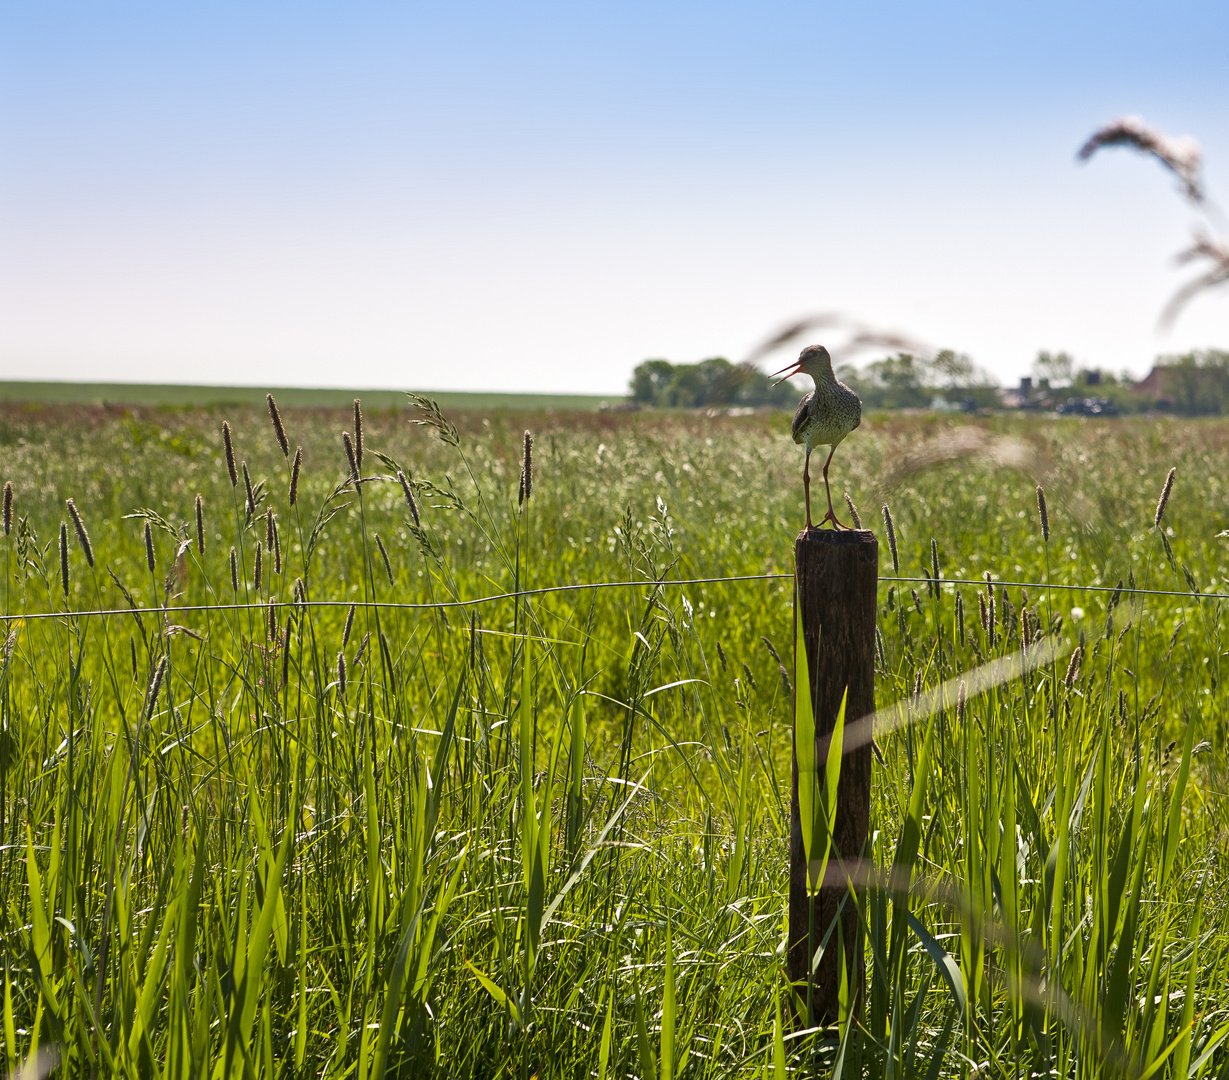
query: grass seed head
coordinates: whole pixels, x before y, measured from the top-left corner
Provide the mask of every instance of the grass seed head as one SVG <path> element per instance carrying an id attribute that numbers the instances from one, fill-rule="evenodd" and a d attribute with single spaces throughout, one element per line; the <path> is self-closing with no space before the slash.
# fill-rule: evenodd
<path id="1" fill-rule="evenodd" d="M 967 687 L 965 681 L 962 679 L 958 685 L 956 710 L 957 720 L 958 724 L 963 724 L 965 720 L 967 707 Z"/>
<path id="2" fill-rule="evenodd" d="M 911 593 L 914 605 L 916 610 L 919 615 L 922 614 L 922 609 L 919 595 L 916 590 L 911 588 Z"/>
<path id="3" fill-rule="evenodd" d="M 282 574 L 282 554 L 280 544 L 280 531 L 277 526 L 276 521 L 274 519 L 273 530 L 273 544 L 272 549 L 274 561 L 273 573 Z"/>
<path id="4" fill-rule="evenodd" d="M 755 679 L 747 663 L 743 660 L 742 667 L 746 683 L 754 690 L 758 689 Z"/>
<path id="5" fill-rule="evenodd" d="M 205 550 L 205 534 L 203 520 L 203 501 L 202 496 L 198 493 L 195 500 L 196 533 L 197 539 L 198 555 L 203 557 Z"/>
<path id="6" fill-rule="evenodd" d="M 356 604 L 352 603 L 349 608 L 344 626 L 342 643 L 343 649 L 347 645 L 351 635 L 354 620 L 356 612 Z"/>
<path id="7" fill-rule="evenodd" d="M 134 636 L 130 635 L 130 653 L 132 673 L 134 680 L 138 677 L 138 662 Z"/>
<path id="8" fill-rule="evenodd" d="M 413 492 L 412 486 L 403 471 L 397 471 L 397 478 L 401 486 L 414 523 L 415 527 L 420 527 L 420 516 L 418 507 Z"/>
<path id="9" fill-rule="evenodd" d="M 272 551 L 274 543 L 274 517 L 272 509 L 266 511 L 265 518 L 265 545 L 268 550 Z"/>
<path id="10" fill-rule="evenodd" d="M 959 642 L 962 647 L 965 647 L 966 639 L 963 594 L 958 590 L 955 597 L 955 618 Z"/>
<path id="11" fill-rule="evenodd" d="M 154 712 L 168 666 L 168 659 L 164 654 L 160 659 L 149 686 L 148 693 L 148 704 L 145 714 L 146 723 L 151 718 Z"/>
<path id="12" fill-rule="evenodd" d="M 1177 573 L 1178 568 L 1172 548 L 1168 538 L 1164 530 L 1160 530 L 1159 533 L 1167 559 L 1172 569 Z"/>
<path id="13" fill-rule="evenodd" d="M 271 393 L 267 393 L 266 397 L 268 409 L 278 443 L 284 457 L 289 457 L 289 444 L 277 404 Z"/>
<path id="14" fill-rule="evenodd" d="M 153 574 L 156 568 L 156 562 L 152 528 L 147 520 L 144 527 L 144 541 L 145 545 L 147 566 L 150 573 Z"/>
<path id="15" fill-rule="evenodd" d="M 355 458 L 357 469 L 361 472 L 363 460 L 364 442 L 363 422 L 360 399 L 355 398 L 354 403 L 354 442 Z"/>
<path id="16" fill-rule="evenodd" d="M 232 589 L 237 595 L 239 581 L 238 574 L 238 562 L 235 547 L 231 546 L 229 555 Z"/>
<path id="17" fill-rule="evenodd" d="M 365 635 L 356 653 L 353 661 L 354 665 L 358 665 L 362 660 L 364 656 L 371 639 L 371 634 L 369 630 Z"/>
<path id="18" fill-rule="evenodd" d="M 883 519 L 894 573 L 899 575 L 899 558 L 895 528 L 888 505 L 885 503 L 882 508 Z"/>
<path id="19" fill-rule="evenodd" d="M 1154 515 L 1154 528 L 1159 528 L 1171 494 L 1176 474 L 1176 467 L 1171 467 L 1167 475 Z"/>
<path id="20" fill-rule="evenodd" d="M 255 545 L 254 560 L 253 585 L 256 591 L 260 592 L 263 575 L 263 547 L 262 542 L 258 540 Z"/>
<path id="21" fill-rule="evenodd" d="M 525 430 L 523 441 L 523 455 L 518 505 L 522 504 L 532 496 L 533 469 L 532 448 L 533 438 L 530 430 Z"/>
<path id="22" fill-rule="evenodd" d="M 761 636 L 761 640 L 767 649 L 773 660 L 778 664 L 782 663 L 781 658 L 771 640 L 765 636 Z"/>
<path id="23" fill-rule="evenodd" d="M 249 516 L 254 513 L 256 506 L 254 493 L 250 478 L 247 462 L 243 460 L 241 468 L 245 487 L 246 512 Z"/>
<path id="24" fill-rule="evenodd" d="M 297 501 L 299 481 L 302 465 L 303 450 L 301 446 L 296 449 L 296 453 L 293 460 L 289 490 L 289 504 L 292 508 Z"/>
<path id="25" fill-rule="evenodd" d="M 347 671 L 347 666 L 344 651 L 339 651 L 337 658 L 337 669 L 338 697 L 343 699 L 346 695 Z"/>
<path id="26" fill-rule="evenodd" d="M 937 599 L 939 596 L 939 588 L 940 572 L 936 540 L 932 537 L 930 542 L 931 556 L 931 574 L 933 581 L 934 594 Z"/>
<path id="27" fill-rule="evenodd" d="M 1071 688 L 1079 677 L 1081 661 L 1083 652 L 1083 646 L 1079 645 L 1072 653 L 1066 673 L 1064 677 L 1064 682 L 1067 687 Z"/>
<path id="28" fill-rule="evenodd" d="M 232 488 L 237 487 L 238 477 L 236 466 L 236 461 L 233 447 L 231 429 L 228 421 L 223 421 L 222 426 L 225 459 Z"/>
<path id="29" fill-rule="evenodd" d="M 716 647 L 719 660 L 723 672 L 728 671 L 728 660 L 720 641 L 718 641 Z"/>
<path id="30" fill-rule="evenodd" d="M 1043 542 L 1048 543 L 1050 535 L 1050 528 L 1047 503 L 1043 487 L 1037 484 L 1036 491 L 1037 503 L 1043 538 Z"/>
<path id="31" fill-rule="evenodd" d="M 6 481 L 3 491 L 3 523 L 4 533 L 7 537 L 11 532 L 13 511 L 13 489 L 11 481 Z"/>
<path id="32" fill-rule="evenodd" d="M 394 584 L 390 561 L 384 543 L 377 532 L 375 538 L 378 549 L 381 555 L 386 572 L 387 578 L 391 587 Z"/>
<path id="33" fill-rule="evenodd" d="M 847 506 L 855 528 L 860 530 L 862 527 L 859 514 L 857 508 L 848 492 L 846 492 L 844 496 Z"/>
<path id="34" fill-rule="evenodd" d="M 66 504 L 73 522 L 79 544 L 86 558 L 89 567 L 93 569 L 95 565 L 94 555 L 90 539 L 85 527 L 81 516 L 72 498 L 66 499 Z"/>
<path id="35" fill-rule="evenodd" d="M 62 520 L 60 530 L 59 547 L 62 589 L 66 598 L 69 590 L 69 570 L 67 525 Z"/>
<path id="36" fill-rule="evenodd" d="M 984 592 L 978 591 L 979 615 L 983 632 L 988 638 L 990 633 L 989 624 L 989 615 L 986 600 Z"/>
<path id="37" fill-rule="evenodd" d="M 349 432 L 343 431 L 342 436 L 343 445 L 347 459 L 350 472 L 350 477 L 352 481 L 357 487 L 359 479 L 359 469 L 356 458 L 354 446 L 351 436 Z"/>
<path id="38" fill-rule="evenodd" d="M 1202 150 L 1197 140 L 1190 136 L 1171 137 L 1159 129 L 1148 125 L 1140 116 L 1128 115 L 1117 118 L 1093 133 L 1076 154 L 1079 160 L 1086 161 L 1102 147 L 1127 146 L 1154 157 L 1174 174 L 1181 182 L 1183 195 L 1192 203 L 1199 204 L 1205 197 L 1201 172 Z"/>

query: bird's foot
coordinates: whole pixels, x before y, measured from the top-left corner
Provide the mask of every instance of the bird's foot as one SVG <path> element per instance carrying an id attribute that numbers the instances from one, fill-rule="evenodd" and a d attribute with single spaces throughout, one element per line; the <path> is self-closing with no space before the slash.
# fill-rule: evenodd
<path id="1" fill-rule="evenodd" d="M 818 527 L 821 527 L 827 523 L 831 522 L 835 531 L 843 530 L 848 531 L 852 531 L 851 527 L 846 525 L 839 520 L 832 509 L 829 510 L 820 522 Z"/>

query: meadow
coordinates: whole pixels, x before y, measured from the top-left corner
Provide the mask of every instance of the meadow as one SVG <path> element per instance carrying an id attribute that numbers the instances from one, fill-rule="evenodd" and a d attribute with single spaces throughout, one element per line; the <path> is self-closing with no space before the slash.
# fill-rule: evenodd
<path id="1" fill-rule="evenodd" d="M 12 521 L 3 539 L 5 641 L 0 679 L 0 934 L 4 1068 L 59 1062 L 63 1076 L 508 1076 L 1229 1077 L 1229 820 L 1223 595 L 1229 591 L 1229 423 L 1144 420 L 1097 421 L 872 414 L 836 454 L 832 478 L 880 539 L 877 705 L 898 710 L 877 736 L 869 859 L 885 872 L 859 893 L 868 979 L 859 1021 L 808 1029 L 784 976 L 792 693 L 792 554 L 802 520 L 801 453 L 788 439 L 788 416 L 453 411 L 406 405 L 366 410 L 356 486 L 341 435 L 356 428 L 349 409 L 283 410 L 288 454 L 259 405 L 187 410 L 7 407 L 0 415 L 0 480 L 13 483 Z M 928 691 L 966 676 L 974 689 L 928 710 Z M 532 490 L 522 500 L 523 431 L 534 432 Z M 981 691 L 973 673 L 1004 656 L 1007 676 Z M 1170 467 L 1177 475 L 1159 527 L 1156 505 Z M 1048 539 L 1037 516 L 1037 484 L 1048 496 Z M 222 421 L 233 429 L 234 478 L 223 450 Z M 887 503 L 895 526 L 893 557 L 880 508 Z"/>

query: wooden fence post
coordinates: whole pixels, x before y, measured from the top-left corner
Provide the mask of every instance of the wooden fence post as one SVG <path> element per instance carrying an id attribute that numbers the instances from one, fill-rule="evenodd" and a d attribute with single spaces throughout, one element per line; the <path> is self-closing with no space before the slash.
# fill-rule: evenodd
<path id="1" fill-rule="evenodd" d="M 797 535 L 795 605 L 799 605 L 808 661 L 819 770 L 826 759 L 827 736 L 832 730 L 847 687 L 846 724 L 874 713 L 874 675 L 878 566 L 878 542 L 870 530 L 831 531 L 812 528 Z M 851 895 L 838 917 L 838 910 L 848 890 L 842 886 L 822 887 L 816 899 L 813 923 L 808 909 L 807 870 L 799 817 L 797 748 L 795 743 L 792 771 L 789 931 L 787 973 L 793 984 L 804 986 L 812 956 L 834 919 L 840 918 L 839 929 L 832 932 L 814 977 L 813 1006 L 816 1021 L 830 1024 L 838 1019 L 839 970 L 837 933 L 842 933 L 850 988 L 859 1009 L 864 996 L 865 968 L 857 915 Z M 848 751 L 842 760 L 830 867 L 835 871 L 839 861 L 865 857 L 869 826 L 872 750 L 870 743 Z M 816 941 L 808 939 L 813 925 Z"/>

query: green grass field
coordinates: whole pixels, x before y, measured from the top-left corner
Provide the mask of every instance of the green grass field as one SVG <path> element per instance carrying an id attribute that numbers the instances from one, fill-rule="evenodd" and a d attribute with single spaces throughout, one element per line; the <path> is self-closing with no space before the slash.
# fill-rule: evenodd
<path id="1" fill-rule="evenodd" d="M 304 448 L 298 489 L 261 406 L 201 412 L 7 406 L 0 414 L 0 478 L 14 484 L 12 531 L 0 541 L 7 637 L 0 674 L 0 892 L 5 1068 L 54 1049 L 66 1076 L 462 1076 L 1229 1077 L 1229 822 L 1223 593 L 1229 590 L 1229 424 L 870 416 L 837 453 L 832 476 L 881 539 L 877 702 L 908 722 L 878 734 L 869 860 L 898 877 L 857 895 L 868 980 L 859 1022 L 809 1030 L 783 975 L 793 669 L 789 578 L 679 585 L 682 579 L 788 573 L 802 516 L 801 459 L 784 415 L 708 419 L 691 415 L 374 410 L 365 423 L 361 485 L 348 482 L 344 411 L 285 410 L 290 455 Z M 925 692 L 954 677 L 975 686 L 965 701 L 928 715 Z M 532 495 L 518 506 L 523 427 L 534 427 Z M 463 603 L 520 590 L 611 581 L 635 584 Z M 1006 677 L 981 693 L 974 673 L 1004 656 Z M 219 423 L 233 427 L 238 483 L 228 476 Z M 1178 474 L 1160 529 L 1152 521 L 1169 467 Z M 90 535 L 91 568 L 64 500 L 72 498 Z M 1036 483 L 1046 486 L 1051 535 L 1042 539 Z M 898 571 L 884 536 L 883 503 L 895 519 Z"/>
<path id="2" fill-rule="evenodd" d="M 242 405 L 263 406 L 267 388 L 200 385 L 0 381 L 0 402 L 38 406 L 47 405 L 138 406 L 174 409 L 209 408 Z M 431 392 L 430 396 L 445 408 L 526 411 L 596 411 L 605 405 L 614 406 L 625 400 L 619 396 L 507 393 Z M 284 408 L 328 408 L 349 407 L 354 397 L 360 396 L 369 410 L 400 408 L 406 404 L 406 396 L 402 391 L 286 388 L 274 388 L 275 397 Z"/>

